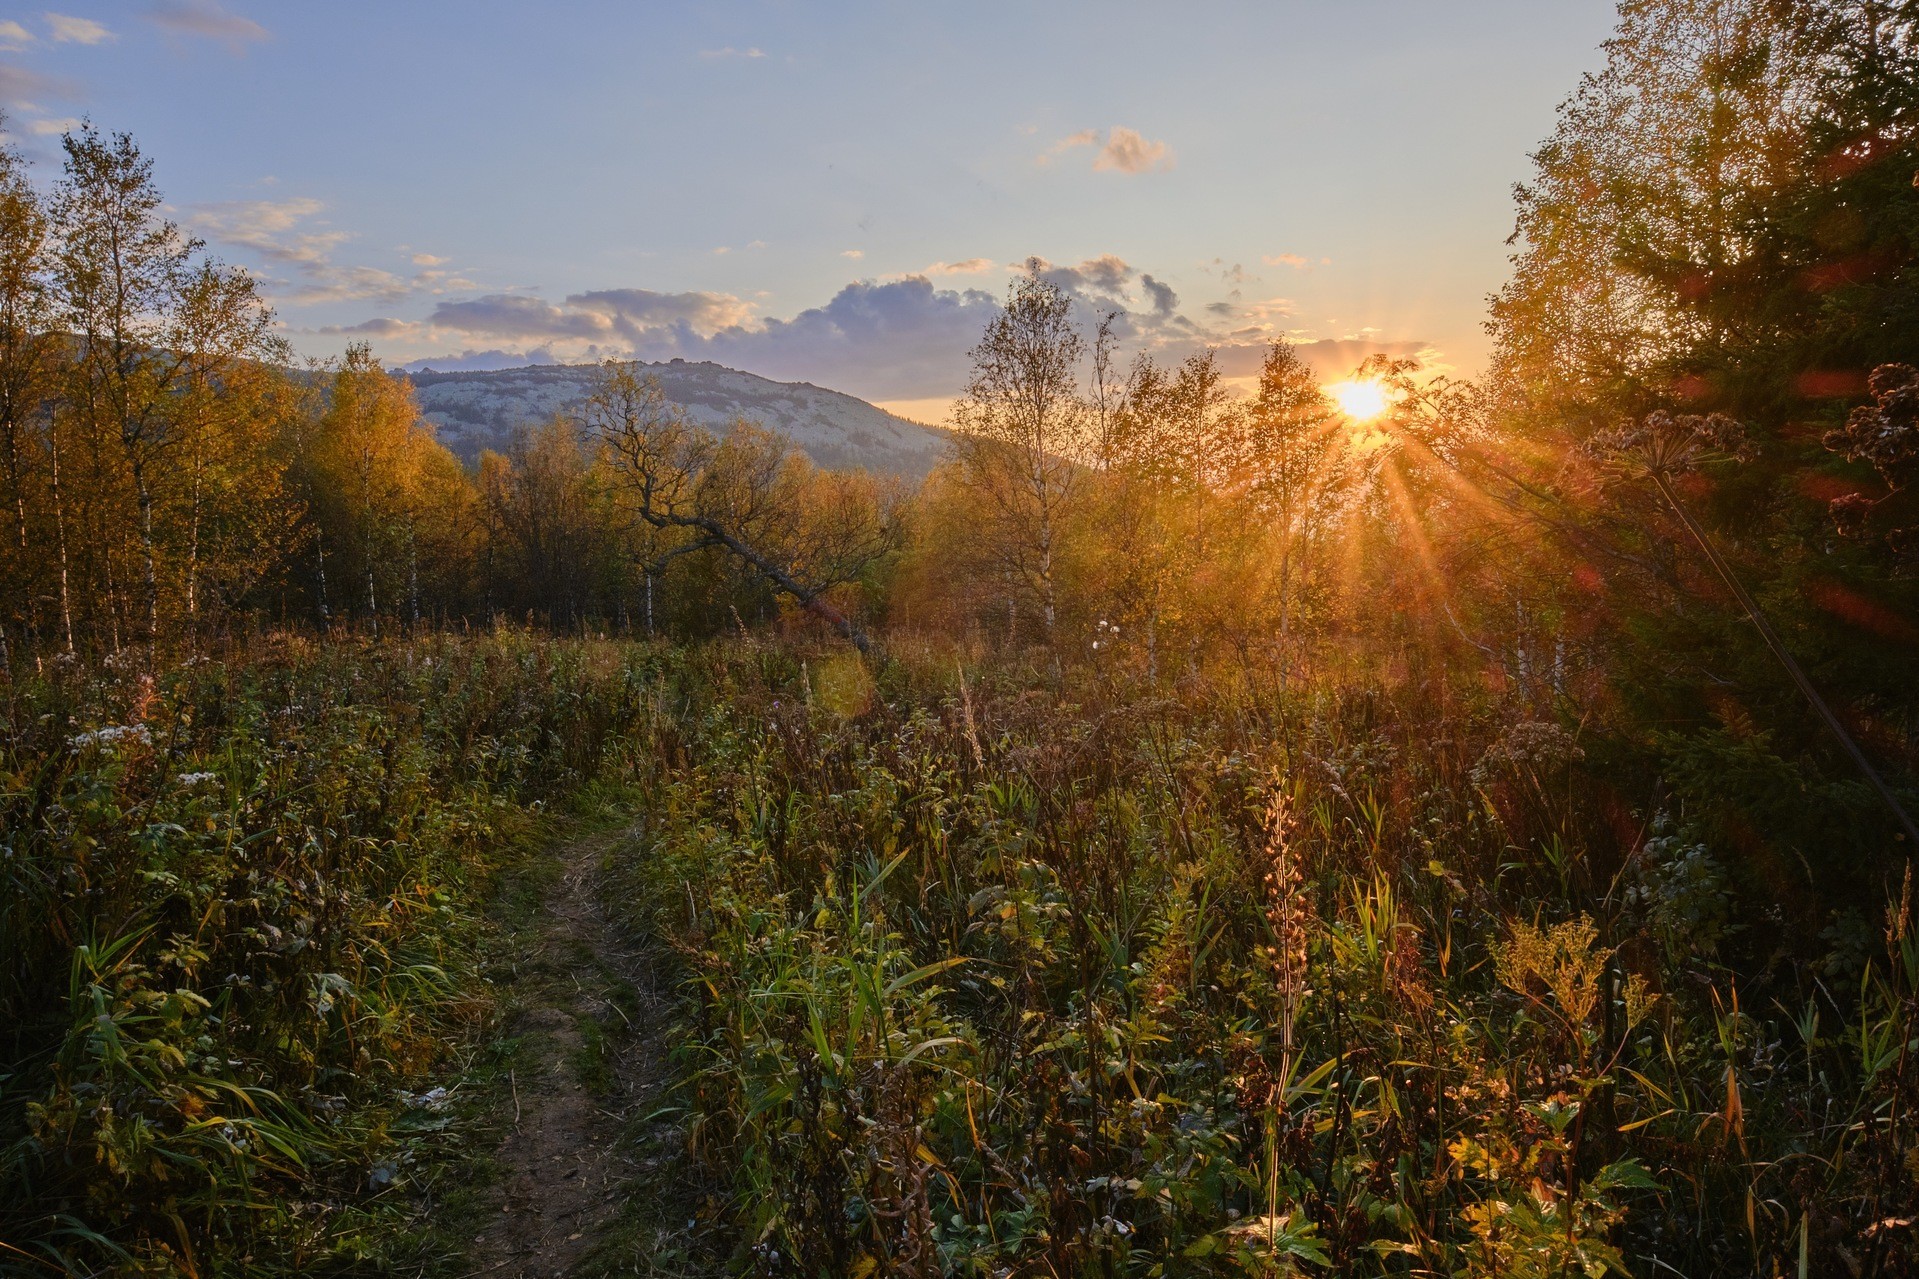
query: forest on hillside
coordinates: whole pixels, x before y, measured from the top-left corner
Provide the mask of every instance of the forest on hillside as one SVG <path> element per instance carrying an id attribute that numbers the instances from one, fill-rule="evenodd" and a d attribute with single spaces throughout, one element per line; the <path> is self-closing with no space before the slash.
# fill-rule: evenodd
<path id="1" fill-rule="evenodd" d="M 515 948 L 559 832 L 614 823 L 595 887 L 667 992 L 669 1085 L 618 1130 L 649 1155 L 581 1274 L 889 1275 L 1919 1275 L 1919 949 L 1911 878 L 1919 809 L 1919 5 L 1907 0 L 1624 0 L 1603 68 L 1574 87 L 1516 196 L 1510 281 L 1489 301 L 1492 367 L 1470 383 L 1379 355 L 1330 388 L 1281 340 L 1248 390 L 1230 385 L 1215 351 L 1138 352 L 1124 312 L 1088 312 L 1034 260 L 977 341 L 948 459 L 922 483 L 820 468 L 750 421 L 717 433 L 689 421 L 637 364 L 608 361 L 582 411 L 528 424 L 469 468 L 436 441 L 406 382 L 359 345 L 331 364 L 295 360 L 257 283 L 169 223 L 153 163 L 129 135 L 76 128 L 57 176 L 0 150 L 0 1274 L 477 1274 L 492 1145 L 521 1106 Z M 635 1032 L 624 1011 L 579 1032 L 609 1062 Z M 581 1086 L 614 1097 L 617 1069 L 587 1063 Z"/>

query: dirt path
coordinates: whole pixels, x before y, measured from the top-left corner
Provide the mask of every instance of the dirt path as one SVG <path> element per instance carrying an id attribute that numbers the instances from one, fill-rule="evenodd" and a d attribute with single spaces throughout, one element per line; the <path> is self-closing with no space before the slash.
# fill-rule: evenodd
<path id="1" fill-rule="evenodd" d="M 514 1115 L 497 1157 L 502 1170 L 498 1209 L 471 1244 L 472 1275 L 493 1278 L 571 1275 L 616 1226 L 636 1169 L 630 1143 L 634 1119 L 655 1107 L 665 1076 L 658 1054 L 665 1007 L 652 982 L 651 967 L 608 918 L 596 890 L 601 857 L 624 836 L 624 831 L 576 840 L 555 850 L 562 866 L 535 925 L 522 936 L 528 951 L 517 961 L 520 1008 L 505 1030 L 521 1040 L 509 1085 Z"/>

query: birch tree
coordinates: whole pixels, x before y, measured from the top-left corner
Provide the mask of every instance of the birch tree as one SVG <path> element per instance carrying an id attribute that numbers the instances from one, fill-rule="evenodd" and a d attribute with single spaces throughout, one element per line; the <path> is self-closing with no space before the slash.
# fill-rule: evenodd
<path id="1" fill-rule="evenodd" d="M 963 479 L 977 495 L 983 538 L 1012 590 L 1038 611 L 1048 645 L 1056 643 L 1059 605 L 1057 562 L 1060 532 L 1077 483 L 1093 415 L 1078 383 L 1086 342 L 1072 319 L 1070 297 L 1033 268 L 1010 286 L 1006 304 L 990 322 L 972 354 L 972 373 L 953 414 L 961 437 L 956 449 Z"/>

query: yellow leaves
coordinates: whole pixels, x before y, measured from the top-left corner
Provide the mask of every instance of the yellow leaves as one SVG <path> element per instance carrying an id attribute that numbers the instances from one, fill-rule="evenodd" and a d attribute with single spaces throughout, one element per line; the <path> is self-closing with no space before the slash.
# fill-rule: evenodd
<path id="1" fill-rule="evenodd" d="M 1636 973 L 1627 977 L 1622 994 L 1625 1011 L 1625 1028 L 1636 1026 L 1650 1011 L 1658 996 L 1650 991 L 1644 978 Z"/>
<path id="2" fill-rule="evenodd" d="M 1496 969 L 1500 982 L 1522 995 L 1532 995 L 1535 980 L 1550 990 L 1562 1014 L 1576 1026 L 1586 1022 L 1597 1005 L 1605 964 L 1613 951 L 1596 949 L 1597 930 L 1589 916 L 1583 914 L 1575 920 L 1564 921 L 1545 930 L 1520 921 L 1513 921 L 1510 941 L 1496 951 Z"/>
<path id="3" fill-rule="evenodd" d="M 1536 1169 L 1542 1151 L 1538 1146 L 1520 1146 L 1502 1137 L 1489 1134 L 1485 1142 L 1468 1136 L 1459 1138 L 1448 1144 L 1448 1152 L 1460 1169 L 1494 1183 L 1503 1182 L 1530 1175 Z"/>
<path id="4" fill-rule="evenodd" d="M 1537 987 L 1544 987 L 1568 1023 L 1583 1028 L 1598 1008 L 1605 993 L 1604 982 L 1607 965 L 1616 949 L 1598 946 L 1598 928 L 1584 912 L 1579 917 L 1544 928 L 1518 920 L 1512 921 L 1508 943 L 1495 948 L 1496 971 L 1500 982 L 1519 994 L 1537 998 Z M 1624 1008 L 1626 1029 L 1639 1023 L 1656 1000 L 1642 977 L 1630 974 L 1624 982 L 1620 993 Z"/>

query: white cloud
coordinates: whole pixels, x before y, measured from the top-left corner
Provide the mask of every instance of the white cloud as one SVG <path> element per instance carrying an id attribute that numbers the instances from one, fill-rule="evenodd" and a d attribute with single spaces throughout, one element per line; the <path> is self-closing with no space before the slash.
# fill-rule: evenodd
<path id="1" fill-rule="evenodd" d="M 722 48 L 710 50 L 701 50 L 700 57 L 708 59 L 740 58 L 751 59 L 761 59 L 767 56 L 760 48 L 750 47 L 743 49 L 728 46 Z"/>
<path id="2" fill-rule="evenodd" d="M 296 198 L 282 201 L 236 201 L 199 206 L 190 212 L 187 221 L 194 229 L 207 237 L 253 250 L 274 261 L 302 267 L 325 265 L 332 251 L 351 237 L 344 231 L 300 231 L 302 225 L 325 209 L 320 201 L 310 198 Z"/>
<path id="3" fill-rule="evenodd" d="M 665 293 L 630 288 L 602 290 L 570 295 L 559 305 L 523 294 L 493 294 L 470 300 L 440 303 L 426 322 L 429 327 L 473 336 L 512 341 L 568 339 L 599 342 L 637 342 L 655 333 L 676 333 L 698 337 L 751 322 L 752 307 L 733 295 L 707 292 Z"/>
<path id="4" fill-rule="evenodd" d="M 1097 171 L 1113 171 L 1132 174 L 1171 168 L 1175 160 L 1167 143 L 1149 140 L 1130 128 L 1114 127 L 1095 159 L 1093 167 Z"/>
<path id="5" fill-rule="evenodd" d="M 1036 158 L 1036 163 L 1042 166 L 1050 165 L 1056 158 L 1077 147 L 1095 145 L 1098 140 L 1098 131 L 1088 128 L 1069 135 L 1058 140 L 1045 152 Z"/>
<path id="6" fill-rule="evenodd" d="M 375 337 L 387 340 L 415 340 L 425 335 L 426 326 L 421 323 L 388 318 L 376 318 L 352 325 L 328 325 L 315 330 L 319 334 L 332 336 L 337 335 Z"/>
<path id="7" fill-rule="evenodd" d="M 145 16 L 148 20 L 173 35 L 211 39 L 225 44 L 231 54 L 243 53 L 247 44 L 261 42 L 271 38 L 267 29 L 254 20 L 227 11 L 212 0 L 164 0 L 151 8 Z"/>
<path id="8" fill-rule="evenodd" d="M 953 263 L 935 262 L 924 269 L 921 274 L 930 277 L 935 277 L 983 273 L 992 270 L 997 264 L 991 259 L 983 257 L 975 257 Z"/>
<path id="9" fill-rule="evenodd" d="M 83 122 L 78 117 L 65 117 L 61 118 L 42 118 L 31 121 L 27 126 L 28 132 L 37 136 L 58 136 L 79 128 Z"/>
<path id="10" fill-rule="evenodd" d="M 42 15 L 50 30 L 52 39 L 57 43 L 76 43 L 84 45 L 93 45 L 116 38 L 113 33 L 100 23 L 91 19 L 48 12 Z"/>
<path id="11" fill-rule="evenodd" d="M 33 34 L 17 21 L 9 20 L 0 20 L 0 52 L 18 52 L 34 40 Z"/>
<path id="12" fill-rule="evenodd" d="M 429 270 L 407 277 L 378 267 L 336 264 L 333 254 L 352 238 L 349 233 L 328 227 L 319 217 L 326 207 L 318 200 L 303 197 L 279 201 L 237 201 L 193 207 L 184 220 L 191 229 L 217 243 L 249 250 L 274 265 L 291 270 L 293 277 L 265 280 L 276 299 L 295 306 L 359 300 L 395 302 L 415 293 L 470 287 L 472 282 L 450 278 L 443 272 Z"/>
<path id="13" fill-rule="evenodd" d="M 365 266 L 329 267 L 313 274 L 309 283 L 296 289 L 285 297 L 288 302 L 298 305 L 309 305 L 348 301 L 399 301 L 418 289 L 418 282 L 383 269 Z"/>
<path id="14" fill-rule="evenodd" d="M 864 256 L 864 251 L 859 249 L 849 249 L 841 252 L 840 256 L 853 260 L 861 260 Z"/>
<path id="15" fill-rule="evenodd" d="M 634 332 L 669 326 L 697 333 L 708 333 L 750 322 L 753 306 L 732 295 L 713 292 L 661 293 L 643 289 L 623 288 L 591 291 L 568 296 L 566 305 L 609 317 L 618 326 L 624 326 Z"/>
<path id="16" fill-rule="evenodd" d="M 1279 297 L 1249 304 L 1241 308 L 1241 314 L 1248 319 L 1262 323 L 1278 319 L 1288 319 L 1297 315 L 1297 304 L 1291 299 Z"/>
<path id="17" fill-rule="evenodd" d="M 1275 255 L 1266 255 L 1262 257 L 1263 263 L 1268 266 L 1285 266 L 1297 269 L 1310 269 L 1311 263 L 1310 258 L 1294 253 L 1282 253 Z"/>
<path id="18" fill-rule="evenodd" d="M 1131 128 L 1116 126 L 1108 130 L 1103 143 L 1097 129 L 1084 129 L 1061 138 L 1035 160 L 1040 166 L 1048 166 L 1065 153 L 1081 147 L 1098 146 L 1092 166 L 1094 170 L 1134 174 L 1173 168 L 1175 156 L 1167 143 L 1150 140 Z"/>
<path id="19" fill-rule="evenodd" d="M 414 253 L 410 260 L 416 265 L 424 267 L 435 267 L 443 265 L 449 260 L 445 258 L 426 253 Z"/>
<path id="20" fill-rule="evenodd" d="M 437 297 L 450 292 L 463 292 L 477 289 L 481 286 L 477 282 L 463 276 L 435 269 L 419 271 L 411 280 L 415 289 Z"/>

